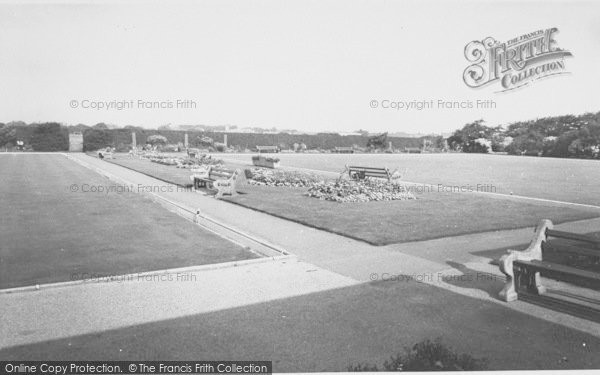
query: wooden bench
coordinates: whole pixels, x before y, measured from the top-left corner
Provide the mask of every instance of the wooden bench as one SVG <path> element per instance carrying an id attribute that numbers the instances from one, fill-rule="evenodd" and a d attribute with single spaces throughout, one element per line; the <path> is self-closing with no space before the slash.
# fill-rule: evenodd
<path id="1" fill-rule="evenodd" d="M 335 147 L 333 151 L 335 153 L 354 153 L 354 149 L 351 147 Z"/>
<path id="2" fill-rule="evenodd" d="M 340 178 L 347 172 L 350 179 L 357 180 L 363 180 L 367 178 L 376 178 L 387 179 L 390 183 L 394 177 L 396 179 L 395 172 L 390 173 L 388 168 L 367 167 L 355 166 L 346 166 L 344 171 L 342 171 Z"/>
<path id="3" fill-rule="evenodd" d="M 500 260 L 500 269 L 507 277 L 507 283 L 499 295 L 506 302 L 517 300 L 519 293 L 543 295 L 547 290 L 541 282 L 541 276 L 547 277 L 592 289 L 600 290 L 600 272 L 567 265 L 560 260 L 549 261 L 543 256 L 553 252 L 555 256 L 573 256 L 591 261 L 600 259 L 600 241 L 584 235 L 554 230 L 551 220 L 542 220 L 536 228 L 534 236 L 528 248 L 523 251 L 509 250 L 509 254 L 502 256 Z M 547 242 L 549 237 L 572 241 L 573 244 Z"/>
<path id="4" fill-rule="evenodd" d="M 207 166 L 202 168 L 192 169 L 192 174 L 190 177 L 193 182 L 194 189 L 205 188 L 217 191 L 216 198 L 220 198 L 225 194 L 233 196 L 237 194 L 236 189 L 236 183 L 237 179 L 240 174 L 240 170 L 234 170 L 226 168 L 214 166 Z"/>

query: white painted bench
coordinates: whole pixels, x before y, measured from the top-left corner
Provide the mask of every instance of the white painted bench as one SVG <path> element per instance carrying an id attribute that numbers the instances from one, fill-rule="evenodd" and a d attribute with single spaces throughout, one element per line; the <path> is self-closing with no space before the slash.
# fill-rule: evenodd
<path id="1" fill-rule="evenodd" d="M 229 195 L 233 196 L 237 194 L 236 189 L 236 182 L 240 174 L 240 170 L 234 170 L 226 168 L 213 166 L 203 166 L 203 167 L 191 170 L 193 174 L 190 177 L 194 184 L 194 189 L 205 188 L 215 190 L 217 191 L 216 198 L 220 198 L 224 195 Z"/>

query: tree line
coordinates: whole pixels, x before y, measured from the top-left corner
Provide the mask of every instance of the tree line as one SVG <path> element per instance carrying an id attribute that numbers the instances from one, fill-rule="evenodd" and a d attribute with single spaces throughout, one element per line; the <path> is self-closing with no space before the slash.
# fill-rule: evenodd
<path id="1" fill-rule="evenodd" d="M 207 146 L 206 138 L 223 145 L 225 133 L 227 137 L 227 146 L 242 151 L 248 149 L 252 150 L 259 146 L 276 146 L 282 149 L 293 149 L 295 144 L 304 145 L 306 149 L 323 150 L 330 150 L 336 147 L 352 147 L 368 149 L 383 149 L 388 147 L 390 141 L 393 148 L 399 149 L 420 147 L 423 143 L 422 138 L 412 138 L 388 137 L 387 134 L 371 137 L 364 135 L 351 135 L 345 136 L 335 133 L 303 134 L 275 133 L 242 133 L 230 132 L 226 133 L 211 131 L 188 131 L 163 129 L 159 130 L 130 126 L 118 129 L 109 129 L 107 125 L 102 123 L 91 126 L 81 124 L 73 126 L 64 126 L 57 123 L 27 124 L 23 122 L 14 122 L 5 124 L 0 123 L 0 147 L 11 149 L 15 147 L 17 140 L 24 141 L 28 148 L 34 151 L 65 151 L 69 150 L 68 132 L 79 132 L 83 134 L 84 151 L 92 151 L 107 147 L 112 147 L 121 152 L 126 152 L 131 149 L 132 141 L 132 133 L 136 133 L 136 141 L 138 146 L 143 146 L 150 137 L 158 135 L 165 137 L 168 144 L 176 145 L 183 144 L 187 132 L 190 147 L 203 148 Z"/>
<path id="2" fill-rule="evenodd" d="M 389 150 L 390 141 L 393 149 L 400 150 L 426 147 L 434 151 L 447 149 L 469 153 L 504 152 L 516 155 L 530 155 L 556 157 L 589 158 L 600 159 L 600 112 L 577 115 L 565 115 L 511 123 L 505 126 L 488 127 L 482 119 L 467 124 L 455 132 L 447 139 L 433 136 L 416 138 L 402 137 L 389 137 L 387 133 L 371 136 L 365 134 L 343 136 L 336 133 L 303 134 L 275 133 L 247 133 L 204 131 L 188 131 L 163 129 L 155 130 L 132 126 L 116 129 L 110 129 L 102 123 L 91 126 L 80 124 L 73 126 L 65 126 L 55 122 L 27 124 L 21 121 L 0 124 L 0 146 L 11 150 L 17 145 L 17 141 L 24 141 L 26 149 L 36 151 L 67 151 L 69 147 L 68 132 L 83 132 L 84 151 L 92 151 L 107 147 L 113 147 L 120 151 L 126 152 L 131 149 L 132 133 L 136 134 L 137 145 L 141 146 L 151 137 L 157 135 L 164 136 L 168 144 L 183 145 L 186 132 L 190 146 L 204 148 L 210 144 L 207 139 L 222 146 L 227 133 L 227 145 L 239 151 L 252 150 L 259 146 L 276 146 L 282 149 L 295 149 L 297 145 L 302 145 L 302 149 L 330 150 L 336 147 L 352 147 L 367 150 Z"/>
<path id="3" fill-rule="evenodd" d="M 540 118 L 535 120 L 514 122 L 505 126 L 488 127 L 482 119 L 466 124 L 463 128 L 456 131 L 447 140 L 449 147 L 456 151 L 481 153 L 490 152 L 505 152 L 515 155 L 529 155 L 555 157 L 587 158 L 600 159 L 600 112 L 577 115 L 568 115 Z"/>

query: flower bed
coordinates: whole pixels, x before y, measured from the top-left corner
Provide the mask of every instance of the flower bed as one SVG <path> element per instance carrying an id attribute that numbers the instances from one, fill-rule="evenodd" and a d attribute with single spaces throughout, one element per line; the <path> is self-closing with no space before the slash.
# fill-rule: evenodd
<path id="1" fill-rule="evenodd" d="M 323 181 L 322 177 L 315 174 L 302 172 L 290 171 L 276 170 L 261 168 L 252 168 L 251 170 L 247 170 L 248 183 L 253 185 L 270 186 L 302 187 L 308 187 Z"/>
<path id="2" fill-rule="evenodd" d="M 193 158 L 187 157 L 183 158 L 157 154 L 153 152 L 153 154 L 140 155 L 140 158 L 148 159 L 152 162 L 164 165 L 175 166 L 178 168 L 194 168 L 200 165 L 220 165 L 224 163 L 222 159 L 214 159 L 210 156 L 203 155 L 202 157 L 198 158 Z"/>
<path id="3" fill-rule="evenodd" d="M 198 166 L 205 165 L 209 165 L 216 166 L 224 164 L 223 160 L 219 159 L 214 159 L 210 156 L 203 155 L 202 157 L 198 158 L 190 158 L 180 159 L 179 163 L 176 167 L 183 168 L 194 168 Z"/>
<path id="4" fill-rule="evenodd" d="M 416 197 L 401 184 L 393 183 L 386 180 L 370 179 L 357 181 L 351 180 L 342 180 L 336 181 L 330 180 L 326 180 L 320 175 L 305 172 L 293 171 L 273 170 L 262 168 L 253 168 L 250 170 L 246 170 L 248 184 L 262 186 L 308 188 L 307 196 L 324 200 L 343 202 L 360 202 L 401 200 L 416 199 Z"/>
<path id="5" fill-rule="evenodd" d="M 415 199 L 417 198 L 401 184 L 391 183 L 385 180 L 366 179 L 359 181 L 348 180 L 330 181 L 322 182 L 311 186 L 306 194 L 307 196 L 325 200 L 340 202 L 359 202 L 380 201 L 403 200 Z"/>
<path id="6" fill-rule="evenodd" d="M 271 168 L 275 168 L 279 166 L 280 159 L 278 158 L 271 157 L 267 157 L 260 155 L 254 155 L 256 156 L 252 156 L 252 159 L 253 165 L 260 167 Z"/>

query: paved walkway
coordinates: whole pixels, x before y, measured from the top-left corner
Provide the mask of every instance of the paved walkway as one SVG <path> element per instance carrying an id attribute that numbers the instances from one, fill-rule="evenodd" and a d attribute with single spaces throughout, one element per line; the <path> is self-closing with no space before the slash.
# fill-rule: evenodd
<path id="1" fill-rule="evenodd" d="M 0 334 L 2 347 L 67 337 L 71 335 L 120 328 L 223 309 L 241 308 L 250 304 L 293 298 L 301 294 L 309 296 L 316 292 L 323 293 L 329 290 L 340 290 L 339 295 L 355 295 L 354 289 L 366 284 L 387 286 L 402 293 L 398 296 L 413 302 L 401 306 L 406 315 L 401 322 L 421 326 L 424 333 L 429 323 L 420 321 L 414 309 L 426 299 L 428 308 L 438 310 L 445 318 L 436 321 L 443 336 L 467 335 L 470 341 L 462 347 L 473 352 L 479 347 L 489 347 L 499 359 L 513 339 L 501 342 L 506 329 L 517 330 L 543 326 L 550 330 L 560 327 L 577 341 L 600 344 L 600 324 L 519 301 L 509 304 L 500 301 L 495 297 L 505 281 L 492 261 L 511 247 L 523 248 L 532 235 L 532 228 L 474 234 L 442 239 L 377 247 L 248 209 L 193 192 L 158 192 L 162 197 L 200 212 L 215 221 L 225 223 L 238 231 L 264 240 L 296 255 L 298 260 L 280 261 L 200 275 L 207 285 L 219 285 L 218 289 L 195 287 L 181 287 L 182 283 L 122 283 L 118 285 L 85 285 L 73 290 L 72 303 L 88 297 L 93 303 L 90 308 L 76 307 L 85 313 L 75 315 L 60 309 L 54 301 L 66 298 L 71 288 L 4 296 L 0 294 L 0 306 L 18 302 L 20 309 L 4 307 L 2 314 L 11 314 L 17 321 L 32 322 L 37 318 L 36 329 L 27 329 L 27 325 L 16 326 Z M 141 186 L 164 186 L 168 184 L 136 172 L 81 154 L 70 155 L 121 179 Z M 557 342 L 540 332 L 540 338 L 530 337 L 536 342 L 539 360 L 543 361 L 546 352 L 559 352 L 566 349 L 566 343 Z M 139 305 L 143 314 L 128 306 L 112 318 L 98 319 L 96 311 L 108 295 L 122 295 L 104 309 L 117 309 L 124 304 Z M 558 228 L 580 232 L 598 231 L 600 219 L 579 222 L 562 224 Z M 443 325 L 457 319 L 465 324 L 474 323 L 469 332 L 453 334 L 454 328 Z M 475 339 L 478 330 L 500 335 L 495 340 L 496 346 L 484 345 L 483 338 Z M 498 312 L 504 321 L 481 319 L 487 314 L 477 315 L 480 309 Z M 577 366 L 600 366 L 585 354 L 579 353 L 581 362 Z M 349 325 L 353 327 L 373 312 L 363 311 Z M 537 363 L 535 359 L 523 357 L 516 368 L 527 368 L 526 363 Z M 447 311 L 445 306 L 453 306 L 460 300 L 465 311 Z M 390 300 L 375 299 L 372 304 L 392 307 Z M 58 317 L 61 311 L 71 319 L 72 328 Z M 379 348 L 377 352 L 389 357 L 391 348 Z M 345 307 L 352 308 L 352 297 L 339 303 Z M 557 368 L 548 364 L 530 368 Z M 288 338 L 280 338 L 282 346 L 288 344 Z M 249 351 L 245 347 L 228 355 Z M 201 297 L 202 303 L 188 302 Z M 281 369 L 296 368 L 289 363 Z M 222 301 L 213 304 L 211 296 Z M 39 309 L 49 303 L 49 310 Z M 428 283 L 434 289 L 423 289 Z M 182 311 L 176 311 L 181 300 Z M 207 353 L 218 353 L 215 348 Z M 386 324 L 382 316 L 380 325 Z"/>
<path id="2" fill-rule="evenodd" d="M 268 262 L 252 262 L 240 267 L 210 268 L 206 270 L 146 275 L 136 274 L 109 280 L 96 281 L 42 290 L 0 295 L 0 315 L 7 324 L 0 325 L 0 347 L 8 347 L 101 332 L 140 324 L 184 317 L 190 315 L 207 313 L 269 301 L 355 285 L 357 281 L 319 268 L 292 258 Z"/>

